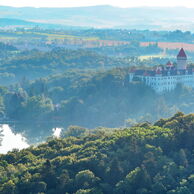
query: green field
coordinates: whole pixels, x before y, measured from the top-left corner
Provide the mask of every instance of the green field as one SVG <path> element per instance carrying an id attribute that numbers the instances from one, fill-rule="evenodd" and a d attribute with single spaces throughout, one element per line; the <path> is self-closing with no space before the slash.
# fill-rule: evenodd
<path id="1" fill-rule="evenodd" d="M 147 60 L 155 58 L 171 58 L 173 57 L 169 55 L 159 54 L 157 55 L 144 55 L 139 57 L 139 58 L 141 61 L 146 60 Z"/>
<path id="2" fill-rule="evenodd" d="M 7 33 L 6 35 L 2 35 L 1 34 L 0 39 L 5 40 L 5 39 L 7 40 L 11 40 L 23 37 L 23 38 L 27 38 L 30 37 L 34 39 L 34 38 L 38 39 L 36 38 L 40 38 L 44 37 L 47 38 L 48 41 L 56 40 L 58 39 L 63 40 L 67 39 L 72 40 L 79 40 L 79 39 L 91 41 L 99 40 L 99 38 L 95 37 L 85 37 L 75 36 L 63 34 L 52 33 L 36 32 L 19 31 L 15 32 Z"/>

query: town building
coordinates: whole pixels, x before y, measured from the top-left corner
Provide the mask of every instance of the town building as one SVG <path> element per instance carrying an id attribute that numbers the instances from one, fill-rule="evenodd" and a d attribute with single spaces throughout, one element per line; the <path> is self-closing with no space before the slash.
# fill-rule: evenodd
<path id="1" fill-rule="evenodd" d="M 174 90 L 179 83 L 180 83 L 185 86 L 194 88 L 194 69 L 188 67 L 187 64 L 187 57 L 183 48 L 182 47 L 177 56 L 177 64 L 175 65 L 173 64 L 169 61 L 166 65 L 166 67 L 158 67 L 152 70 L 145 70 L 140 69 L 136 70 L 134 69 L 130 71 L 129 76 L 129 81 L 131 82 L 136 78 L 137 78 L 152 88 L 158 93 L 162 93 Z"/>

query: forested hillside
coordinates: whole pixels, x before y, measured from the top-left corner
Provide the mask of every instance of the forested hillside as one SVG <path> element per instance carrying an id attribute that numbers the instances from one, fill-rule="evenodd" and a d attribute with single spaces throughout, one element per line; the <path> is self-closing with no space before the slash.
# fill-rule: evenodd
<path id="1" fill-rule="evenodd" d="M 149 61 L 140 61 L 137 56 L 154 54 L 158 54 L 162 51 L 156 44 L 145 47 L 141 47 L 138 42 L 132 42 L 131 44 L 123 46 L 107 47 L 96 48 L 86 49 L 76 49 L 76 50 L 61 48 L 55 48 L 48 51 L 40 51 L 35 49 L 31 50 L 20 51 L 16 47 L 6 44 L 0 43 L 0 85 L 7 85 L 15 83 L 22 80 L 25 76 L 29 80 L 33 80 L 38 78 L 61 73 L 71 69 L 85 69 L 83 70 L 91 69 L 95 71 L 113 68 L 116 67 L 129 67 L 134 65 L 138 66 L 145 65 L 152 65 L 156 63 L 156 61 L 161 62 L 167 61 L 167 59 L 161 59 L 157 58 Z"/>
<path id="2" fill-rule="evenodd" d="M 193 27 L 194 9 L 191 4 L 184 7 L 154 7 L 144 6 L 148 3 L 139 2 L 143 7 L 134 7 L 138 2 L 120 2 L 120 7 L 105 5 L 98 5 L 85 7 L 86 1 L 63 3 L 59 4 L 55 1 L 30 1 L 22 2 L 0 0 L 0 18 L 0 194 L 194 194 L 194 73 L 194 34 Z M 20 7 L 25 4 L 38 7 Z M 1 4 L 13 5 L 16 7 L 1 6 Z M 167 2 L 161 2 L 157 5 L 163 6 Z M 80 7 L 67 7 L 71 5 Z M 169 6 L 175 3 L 169 2 Z"/>
<path id="3" fill-rule="evenodd" d="M 128 76 L 129 68 L 116 68 L 111 70 L 95 72 L 94 71 L 74 70 L 70 70 L 65 73 L 51 76 L 44 78 L 38 79 L 32 82 L 27 79 L 23 79 L 19 84 L 13 85 L 9 88 L 3 87 L 0 88 L 1 100 L 1 104 L 0 108 L 1 114 L 1 119 L 6 120 L 8 119 L 24 123 L 32 124 L 42 122 L 48 123 L 52 121 L 52 125 L 56 122 L 59 126 L 66 128 L 70 125 L 75 125 L 84 126 L 88 128 L 94 128 L 98 126 L 117 127 L 126 125 L 130 125 L 135 122 L 147 121 L 152 122 L 162 117 L 169 117 L 179 110 L 180 110 L 186 113 L 191 113 L 194 107 L 193 98 L 193 90 L 179 85 L 177 87 L 174 91 L 160 95 L 156 94 L 153 90 L 145 85 L 139 80 L 129 83 Z M 36 127 L 30 130 L 29 127 L 19 127 L 22 128 L 29 128 L 27 133 L 31 133 L 31 136 L 35 135 L 36 130 L 37 131 L 43 130 L 46 135 L 46 129 L 37 129 Z"/>
<path id="4" fill-rule="evenodd" d="M 69 69 L 91 69 L 95 70 L 111 68 L 119 66 L 129 66 L 129 60 L 118 58 L 109 57 L 105 55 L 99 54 L 95 52 L 90 51 L 81 49 L 79 50 L 55 49 L 49 52 L 42 52 L 35 50 L 31 51 L 27 51 L 15 53 L 9 51 L 9 57 L 2 59 L 0 66 L 0 84 L 5 85 L 15 83 L 22 80 L 25 77 L 30 80 L 55 74 L 63 72 Z"/>
<path id="5" fill-rule="evenodd" d="M 0 90 L 0 121 L 5 123 L 11 121 L 17 132 L 25 132 L 25 135 L 30 138 L 40 137 L 44 138 L 48 136 L 52 128 L 59 127 L 66 128 L 70 125 L 77 125 L 92 128 L 99 126 L 113 127 L 130 126 L 135 123 L 145 121 L 153 122 L 162 117 L 166 118 L 173 115 L 176 111 L 182 111 L 185 113 L 190 113 L 194 110 L 193 96 L 193 89 L 186 88 L 180 85 L 173 91 L 162 95 L 156 94 L 151 88 L 146 86 L 139 80 L 129 83 L 128 75 L 130 70 L 134 67 L 138 69 L 144 68 L 149 69 L 156 65 L 164 65 L 168 59 L 162 58 L 139 59 L 137 56 L 142 53 L 147 54 L 161 51 L 156 44 L 145 47 L 141 47 L 138 42 L 131 42 L 129 45 L 73 50 L 61 48 L 56 48 L 49 51 L 28 50 L 24 51 L 19 50 L 8 44 L 0 44 L 1 49 L 3 54 L 0 57 L 0 85 L 4 85 Z"/>
<path id="6" fill-rule="evenodd" d="M 100 128 L 88 131 L 87 129 L 73 126 L 64 134 L 65 138 L 55 139 L 50 138 L 47 142 L 36 147 L 31 147 L 22 151 L 14 150 L 4 155 L 0 155 L 0 192 L 3 194 L 31 194 L 39 193 L 56 194 L 74 193 L 79 194 L 88 193 L 92 194 L 96 193 L 119 194 L 131 193 L 138 194 L 190 194 L 194 193 L 194 189 L 193 185 L 194 177 L 193 171 L 194 165 L 193 157 L 194 137 L 193 127 L 194 123 L 194 114 L 186 115 L 177 112 L 173 117 L 166 119 L 161 119 L 154 124 L 144 123 L 138 124 L 130 128 L 120 129 L 114 129 Z"/>

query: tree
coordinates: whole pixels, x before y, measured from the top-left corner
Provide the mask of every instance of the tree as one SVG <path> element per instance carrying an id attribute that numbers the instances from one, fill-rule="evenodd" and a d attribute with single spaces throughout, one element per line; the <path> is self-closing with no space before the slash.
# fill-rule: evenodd
<path id="1" fill-rule="evenodd" d="M 87 130 L 88 129 L 78 126 L 69 126 L 67 130 L 64 135 L 65 135 L 65 137 L 71 136 L 75 137 L 79 137 L 84 134 Z"/>
<path id="2" fill-rule="evenodd" d="M 42 118 L 40 117 L 44 116 L 54 110 L 53 103 L 52 105 L 52 100 L 43 96 L 34 96 L 29 98 L 28 98 L 26 102 L 22 104 L 23 106 L 23 112 L 24 116 L 28 119 L 33 119 Z"/>
<path id="3" fill-rule="evenodd" d="M 75 177 L 75 181 L 77 188 L 82 189 L 87 189 L 93 187 L 91 186 L 96 186 L 96 185 L 99 180 L 99 178 L 95 177 L 94 173 L 92 171 L 88 170 L 84 170 L 79 172 L 78 172 Z"/>
<path id="4" fill-rule="evenodd" d="M 1 192 L 3 194 L 14 194 L 15 193 L 15 189 L 16 187 L 13 181 L 11 180 L 7 181 L 9 182 L 3 184 Z"/>

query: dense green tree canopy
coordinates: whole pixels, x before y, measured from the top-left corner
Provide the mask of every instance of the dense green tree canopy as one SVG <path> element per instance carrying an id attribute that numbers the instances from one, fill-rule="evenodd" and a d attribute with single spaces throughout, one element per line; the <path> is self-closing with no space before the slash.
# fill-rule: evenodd
<path id="1" fill-rule="evenodd" d="M 2 194 L 7 193 L 21 194 L 34 193 L 98 193 L 113 193 L 117 194 L 132 193 L 137 194 L 141 193 L 148 194 L 153 194 L 158 193 L 162 194 L 183 193 L 193 193 L 193 186 L 194 176 L 193 172 L 194 164 L 192 155 L 194 144 L 193 140 L 194 136 L 193 128 L 194 118 L 194 114 L 186 115 L 182 113 L 176 113 L 172 118 L 158 120 L 154 125 L 139 124 L 131 128 L 117 129 L 97 129 L 88 131 L 86 128 L 85 132 L 76 137 L 74 134 L 69 133 L 70 137 L 55 139 L 49 139 L 46 143 L 20 151 L 14 150 L 4 155 L 0 155 L 0 191 Z M 78 129 L 78 127 L 72 125 L 72 129 Z"/>

